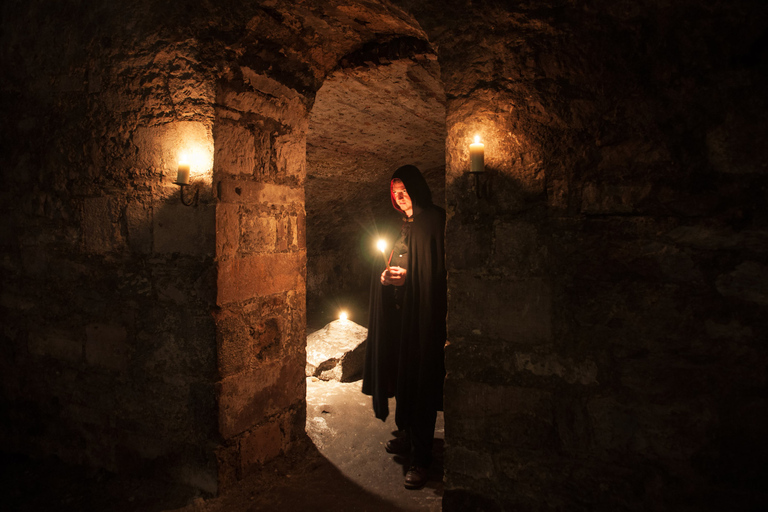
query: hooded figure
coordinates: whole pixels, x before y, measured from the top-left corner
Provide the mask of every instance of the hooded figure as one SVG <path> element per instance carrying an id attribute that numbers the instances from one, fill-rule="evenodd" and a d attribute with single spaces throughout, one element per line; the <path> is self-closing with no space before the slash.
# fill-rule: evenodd
<path id="1" fill-rule="evenodd" d="M 409 470 L 405 484 L 407 488 L 420 488 L 426 481 L 426 469 L 430 464 L 436 412 L 442 409 L 446 331 L 447 290 L 444 251 L 445 211 L 432 203 L 431 191 L 417 167 L 410 165 L 398 168 L 392 177 L 390 188 L 393 207 L 403 216 L 403 223 L 389 260 L 394 273 L 400 272 L 405 277 L 391 286 L 382 262 L 374 270 L 374 280 L 371 287 L 368 333 L 362 392 L 371 396 L 376 417 L 385 420 L 389 414 L 388 397 L 396 396 L 396 422 L 398 429 L 406 434 L 402 439 L 387 442 L 387 451 L 394 453 L 410 452 L 412 469 L 421 470 L 421 475 L 413 475 Z M 410 202 L 403 200 L 403 195 L 410 198 Z"/>

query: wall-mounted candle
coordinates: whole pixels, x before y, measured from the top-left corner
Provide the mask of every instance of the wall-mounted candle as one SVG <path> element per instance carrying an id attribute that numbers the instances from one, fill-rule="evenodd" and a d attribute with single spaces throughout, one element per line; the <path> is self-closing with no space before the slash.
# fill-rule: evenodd
<path id="1" fill-rule="evenodd" d="M 178 166 L 176 184 L 181 185 L 189 185 L 190 169 L 190 165 L 184 155 L 180 159 Z"/>
<path id="2" fill-rule="evenodd" d="M 477 173 L 484 172 L 484 144 L 480 142 L 480 136 L 476 135 L 474 139 L 474 143 L 470 144 L 470 172 Z"/>
<path id="3" fill-rule="evenodd" d="M 389 270 L 389 267 L 387 259 L 385 252 L 387 247 L 387 242 L 383 239 L 379 239 L 377 243 L 377 248 L 381 251 L 386 267 L 387 270 Z"/>

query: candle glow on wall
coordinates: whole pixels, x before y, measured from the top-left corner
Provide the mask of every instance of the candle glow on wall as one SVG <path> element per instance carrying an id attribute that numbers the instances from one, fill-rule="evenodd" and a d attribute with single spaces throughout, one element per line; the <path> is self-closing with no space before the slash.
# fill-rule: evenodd
<path id="1" fill-rule="evenodd" d="M 181 178 L 186 174 L 187 180 L 187 184 L 191 181 L 203 180 L 207 182 L 211 182 L 211 172 L 213 164 L 212 153 L 198 147 L 186 148 L 179 151 L 177 182 L 182 182 Z"/>
<path id="2" fill-rule="evenodd" d="M 163 150 L 163 165 L 172 182 L 176 184 L 195 185 L 211 184 L 213 176 L 214 144 L 211 127 L 204 123 L 191 121 L 185 121 L 174 123 L 170 123 L 158 129 L 158 133 L 161 134 Z M 184 180 L 186 174 L 189 180 Z"/>
<path id="3" fill-rule="evenodd" d="M 213 152 L 212 145 L 206 136 L 201 137 L 199 133 L 186 134 L 188 138 L 181 140 L 182 148 L 177 151 L 176 181 L 172 182 L 180 187 L 180 202 L 186 206 L 197 206 L 200 193 L 200 185 L 210 185 L 212 181 Z M 185 199 L 185 188 L 191 186 L 190 190 L 193 194 L 190 199 Z"/>

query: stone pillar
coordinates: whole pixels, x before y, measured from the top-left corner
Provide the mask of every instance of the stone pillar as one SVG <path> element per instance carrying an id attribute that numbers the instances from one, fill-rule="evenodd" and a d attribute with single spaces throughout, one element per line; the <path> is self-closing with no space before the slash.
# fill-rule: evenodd
<path id="1" fill-rule="evenodd" d="M 215 317 L 217 335 L 218 369 L 219 429 L 224 442 L 218 451 L 220 491 L 269 460 L 283 453 L 304 434 L 305 410 L 305 329 L 306 261 L 304 191 L 307 110 L 305 97 L 270 79 L 243 68 L 242 75 L 234 74 L 222 81 L 218 89 L 214 140 L 215 150 L 214 179 L 218 201 L 216 209 L 217 311 Z"/>

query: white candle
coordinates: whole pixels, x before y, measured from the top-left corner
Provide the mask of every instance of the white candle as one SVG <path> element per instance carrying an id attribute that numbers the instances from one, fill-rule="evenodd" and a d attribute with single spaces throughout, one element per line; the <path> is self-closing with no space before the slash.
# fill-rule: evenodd
<path id="1" fill-rule="evenodd" d="M 177 178 L 175 183 L 181 185 L 188 185 L 189 183 L 190 165 L 185 163 L 179 163 L 177 173 Z"/>
<path id="2" fill-rule="evenodd" d="M 387 258 L 385 253 L 386 249 L 386 242 L 384 239 L 380 239 L 379 241 L 378 239 L 377 245 L 378 249 L 382 252 L 382 255 L 384 259 L 387 270 L 389 269 Z"/>
<path id="3" fill-rule="evenodd" d="M 470 172 L 484 172 L 484 144 L 480 142 L 480 136 L 476 134 L 474 143 L 470 144 Z"/>

